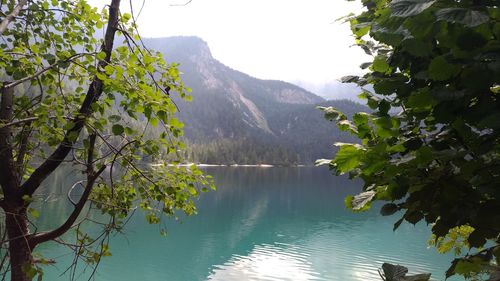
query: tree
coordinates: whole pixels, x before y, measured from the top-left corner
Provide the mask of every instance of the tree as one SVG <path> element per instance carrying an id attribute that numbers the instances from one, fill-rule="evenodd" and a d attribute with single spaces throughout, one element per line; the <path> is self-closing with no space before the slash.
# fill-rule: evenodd
<path id="1" fill-rule="evenodd" d="M 109 255 L 107 237 L 111 232 L 120 230 L 134 206 L 141 206 L 149 223 L 160 223 L 162 215 L 176 216 L 179 211 L 189 215 L 197 212 L 192 200 L 213 185 L 211 180 L 194 167 L 148 165 L 152 159 L 168 158 L 174 164 L 180 161 L 178 152 L 185 146 L 176 138 L 182 135 L 182 123 L 174 117 L 176 106 L 168 95 L 176 91 L 181 97 L 188 97 L 175 64 L 167 64 L 160 54 L 145 48 L 137 34 L 134 14 L 120 13 L 120 0 L 109 0 L 110 4 L 100 11 L 88 5 L 85 0 L 3 0 L 0 4 L 0 36 L 0 73 L 2 80 L 0 95 L 0 180 L 1 190 L 0 205 L 5 222 L 1 226 L 2 244 L 0 269 L 4 278 L 9 271 L 12 281 L 30 280 L 36 275 L 42 276 L 40 265 L 48 260 L 33 258 L 33 251 L 39 244 L 49 241 L 56 241 L 73 248 L 86 263 L 98 264 L 102 256 Z M 66 166 L 81 172 L 82 180 L 68 190 L 68 196 L 75 209 L 58 228 L 40 232 L 35 225 L 39 213 L 34 204 L 38 200 L 40 187 L 53 172 Z M 92 238 L 79 228 L 86 218 L 79 215 L 89 206 L 101 210 L 110 220 L 102 225 L 103 235 Z M 78 185 L 83 187 L 78 200 L 70 199 L 77 193 Z M 71 231 L 74 235 L 64 241 L 60 236 Z"/>
<path id="2" fill-rule="evenodd" d="M 470 248 L 467 254 L 454 260 L 446 275 L 461 274 L 467 277 L 493 269 L 492 264 L 500 264 L 500 46 L 500 12 L 497 1 L 487 0 L 444 1 L 426 0 L 362 0 L 365 12 L 345 18 L 350 24 L 358 46 L 374 57 L 372 61 L 362 64 L 361 68 L 368 70 L 365 75 L 344 77 L 343 82 L 354 82 L 365 88 L 359 96 L 367 101 L 372 113 L 357 112 L 351 120 L 333 107 L 323 107 L 326 118 L 336 122 L 339 128 L 360 137 L 360 144 L 338 143 L 339 149 L 332 160 L 319 160 L 318 164 L 327 164 L 337 174 L 349 173 L 350 177 L 363 179 L 363 193 L 345 199 L 346 204 L 354 210 L 366 210 L 374 200 L 389 201 L 381 209 L 381 215 L 403 214 L 394 226 L 394 230 L 404 221 L 414 224 L 422 220 L 432 226 L 433 242 L 442 251 L 463 247 Z"/>

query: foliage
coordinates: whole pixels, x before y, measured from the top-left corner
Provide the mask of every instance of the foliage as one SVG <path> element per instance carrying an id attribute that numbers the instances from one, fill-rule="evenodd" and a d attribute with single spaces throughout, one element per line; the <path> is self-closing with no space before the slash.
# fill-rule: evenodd
<path id="1" fill-rule="evenodd" d="M 369 71 L 362 77 L 350 76 L 343 79 L 361 86 L 373 85 L 373 92 L 365 88 L 360 95 L 375 113 L 355 113 L 351 120 L 333 107 L 322 108 L 327 118 L 336 122 L 340 128 L 361 138 L 361 144 L 338 144 L 339 150 L 333 160 L 322 160 L 338 174 L 347 173 L 353 178 L 364 179 L 363 191 L 357 205 L 348 200 L 350 208 L 360 209 L 374 200 L 389 201 L 380 212 L 388 216 L 401 210 L 402 218 L 395 223 L 395 230 L 404 220 L 413 224 L 423 220 L 431 226 L 439 248 L 453 249 L 457 245 L 448 245 L 449 242 L 476 249 L 488 248 L 475 254 L 473 249 L 464 257 L 454 260 L 446 276 L 458 273 L 467 276 L 488 266 L 492 262 L 500 262 L 499 242 L 500 236 L 500 100 L 500 15 L 497 1 L 481 0 L 452 1 L 416 0 L 362 0 L 366 10 L 358 15 L 348 17 L 356 42 L 374 60 L 361 65 Z M 463 239 L 454 236 L 464 234 Z"/>
<path id="2" fill-rule="evenodd" d="M 0 268 L 4 276 L 10 271 L 12 280 L 29 280 L 38 274 L 41 278 L 40 264 L 42 259 L 34 259 L 32 253 L 37 245 L 53 239 L 63 243 L 61 236 L 72 228 L 77 230 L 76 239 L 69 238 L 63 244 L 69 246 L 88 263 L 98 263 L 102 256 L 109 255 L 107 239 L 110 233 L 121 229 L 131 211 L 140 205 L 150 223 L 159 223 L 162 215 L 177 216 L 178 211 L 189 215 L 197 212 L 193 201 L 201 192 L 213 187 L 211 179 L 205 176 L 195 167 L 151 166 L 147 162 L 167 155 L 174 165 L 181 161 L 178 151 L 185 147 L 178 139 L 182 134 L 182 124 L 175 116 L 176 106 L 169 96 L 176 93 L 183 98 L 188 98 L 176 64 L 167 64 L 160 54 L 144 47 L 137 33 L 133 14 L 120 13 L 120 0 L 113 0 L 101 10 L 88 5 L 85 0 L 36 0 L 28 1 L 2 0 L 0 6 L 1 31 L 0 68 L 2 79 L 0 118 L 0 184 L 3 190 L 0 201 L 6 226 L 2 228 L 2 246 L 9 244 L 9 249 L 0 251 L 3 257 Z M 58 228 L 44 232 L 37 229 L 37 218 L 40 214 L 33 202 L 50 194 L 41 194 L 39 188 L 54 171 L 68 165 L 81 172 L 83 191 L 74 205 L 74 210 Z M 101 210 L 110 220 L 102 223 L 103 234 L 94 238 L 80 231 L 80 224 L 90 222 L 85 218 L 75 222 L 86 205 Z M 157 135 L 147 133 L 154 126 Z M 28 230 L 28 220 L 32 227 L 33 233 Z"/>
<path id="3" fill-rule="evenodd" d="M 466 241 L 469 236 L 474 230 L 471 226 L 464 225 L 451 229 L 447 235 L 443 237 L 439 237 L 439 238 L 434 235 L 432 235 L 429 241 L 429 245 L 436 247 L 439 253 L 445 253 L 453 251 L 456 256 L 461 255 L 464 248 L 470 248 L 470 244 Z"/>

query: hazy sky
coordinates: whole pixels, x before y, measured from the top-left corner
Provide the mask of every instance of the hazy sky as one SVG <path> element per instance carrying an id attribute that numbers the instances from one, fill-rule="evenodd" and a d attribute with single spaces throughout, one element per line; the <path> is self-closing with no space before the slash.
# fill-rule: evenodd
<path id="1" fill-rule="evenodd" d="M 334 20 L 351 12 L 358 12 L 362 9 L 359 3 L 342 0 L 195 0 L 184 6 L 174 6 L 178 4 L 184 4 L 183 0 L 146 0 L 138 21 L 142 37 L 161 37 L 177 35 L 192 35 L 199 36 L 207 42 L 214 57 L 226 65 L 259 78 L 284 80 L 292 82 L 301 81 L 314 84 L 318 84 L 337 79 L 342 76 L 359 72 L 359 65 L 366 60 L 364 52 L 356 47 L 350 47 L 354 41 L 348 25 Z M 132 0 L 136 14 L 140 10 L 143 0 Z M 102 5 L 103 0 L 91 0 L 92 3 Z"/>

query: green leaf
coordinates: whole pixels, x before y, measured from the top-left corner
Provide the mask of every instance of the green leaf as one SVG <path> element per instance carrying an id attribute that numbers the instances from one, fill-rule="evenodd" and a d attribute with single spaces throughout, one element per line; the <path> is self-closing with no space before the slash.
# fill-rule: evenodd
<path id="1" fill-rule="evenodd" d="M 358 112 L 353 115 L 353 120 L 357 126 L 364 125 L 364 124 L 368 124 L 368 119 L 369 121 L 370 114 L 363 112 Z"/>
<path id="2" fill-rule="evenodd" d="M 393 203 L 390 203 L 383 205 L 380 211 L 380 214 L 383 216 L 389 216 L 397 212 L 399 209 L 397 205 Z"/>
<path id="3" fill-rule="evenodd" d="M 454 273 L 462 275 L 466 275 L 471 273 L 472 272 L 480 272 L 482 268 L 482 264 L 480 260 L 459 260 L 456 265 L 454 269 Z"/>
<path id="4" fill-rule="evenodd" d="M 149 119 L 149 121 L 151 125 L 151 126 L 156 127 L 157 127 L 159 122 L 158 118 L 154 117 L 153 117 Z"/>
<path id="5" fill-rule="evenodd" d="M 108 117 L 108 120 L 113 123 L 117 123 L 117 122 L 121 121 L 121 116 L 117 115 L 112 115 Z"/>
<path id="6" fill-rule="evenodd" d="M 341 173 L 344 173 L 350 171 L 358 166 L 361 162 L 364 157 L 364 152 L 363 148 L 359 145 L 353 144 L 337 144 L 335 145 L 340 146 L 339 150 L 336 154 L 333 162 L 335 169 Z"/>
<path id="7" fill-rule="evenodd" d="M 459 35 L 457 39 L 457 46 L 458 46 L 463 50 L 470 52 L 478 49 L 482 47 L 487 44 L 488 40 L 483 35 L 478 32 L 475 32 L 471 30 L 466 30 Z"/>
<path id="8" fill-rule="evenodd" d="M 419 14 L 427 9 L 431 6 L 437 1 L 433 0 L 432 1 L 426 0 L 395 0 L 390 3 L 391 12 L 393 16 L 400 17 L 405 17 L 414 16 Z"/>
<path id="9" fill-rule="evenodd" d="M 468 27 L 474 27 L 480 25 L 489 21 L 489 17 L 486 13 L 479 11 L 473 10 L 469 8 L 444 8 L 436 12 L 436 16 L 438 20 L 441 20 L 454 23 L 459 23 L 464 25 Z"/>
<path id="10" fill-rule="evenodd" d="M 40 216 L 40 212 L 38 210 L 31 208 L 29 208 L 28 211 L 30 215 L 34 218 L 39 218 Z"/>
<path id="11" fill-rule="evenodd" d="M 467 239 L 468 242 L 471 247 L 480 248 L 486 243 L 486 239 L 484 237 L 484 233 L 481 233 L 481 230 L 477 229 L 475 229 L 469 236 Z"/>
<path id="12" fill-rule="evenodd" d="M 23 195 L 22 198 L 22 200 L 26 203 L 30 203 L 34 201 L 34 200 L 31 196 L 27 195 Z"/>
<path id="13" fill-rule="evenodd" d="M 188 188 L 188 192 L 192 195 L 197 195 L 198 193 L 198 192 L 193 186 L 189 186 Z"/>
<path id="14" fill-rule="evenodd" d="M 112 127 L 112 133 L 115 135 L 120 135 L 124 133 L 124 127 L 122 125 L 118 124 L 114 124 Z"/>
<path id="15" fill-rule="evenodd" d="M 356 134 L 358 133 L 357 128 L 351 121 L 347 120 L 342 120 L 337 123 L 338 127 L 341 131 L 352 132 L 350 133 Z"/>
<path id="16" fill-rule="evenodd" d="M 354 196 L 350 202 L 351 208 L 356 211 L 363 211 L 369 208 L 369 204 L 372 200 L 375 197 L 376 193 L 375 191 L 367 191 L 365 192 L 364 192 Z"/>
<path id="17" fill-rule="evenodd" d="M 412 38 L 413 39 L 404 40 L 403 43 L 403 48 L 408 52 L 413 55 L 417 57 L 425 57 L 430 55 L 432 51 L 432 45 L 428 42 Z"/>
<path id="18" fill-rule="evenodd" d="M 382 73 L 386 73 L 389 72 L 390 68 L 390 67 L 387 62 L 385 57 L 381 56 L 376 56 L 371 67 L 373 70 L 374 71 Z"/>
<path id="19" fill-rule="evenodd" d="M 124 22 L 128 22 L 131 18 L 131 14 L 127 13 L 125 13 L 122 15 L 122 19 Z"/>
<path id="20" fill-rule="evenodd" d="M 431 148 L 427 146 L 423 146 L 419 148 L 416 153 L 416 159 L 418 164 L 424 167 L 426 166 L 435 159 L 434 155 Z"/>
<path id="21" fill-rule="evenodd" d="M 106 53 L 104 52 L 99 52 L 96 56 L 97 59 L 100 60 L 104 60 L 106 56 Z"/>
<path id="22" fill-rule="evenodd" d="M 406 106 L 410 107 L 413 111 L 418 112 L 422 112 L 427 110 L 431 107 L 437 103 L 425 87 L 424 89 L 412 93 L 408 99 Z"/>
<path id="23" fill-rule="evenodd" d="M 461 68 L 457 65 L 449 63 L 443 56 L 439 56 L 439 57 L 434 58 L 431 62 L 428 69 L 428 74 L 430 78 L 434 80 L 441 81 L 447 80 L 455 76 L 459 73 L 460 69 Z"/>
<path id="24" fill-rule="evenodd" d="M 325 119 L 333 121 L 337 121 L 346 120 L 346 116 L 341 112 L 335 108 L 333 107 L 326 107 L 318 106 L 317 108 L 323 111 L 324 113 Z"/>
<path id="25" fill-rule="evenodd" d="M 170 125 L 175 128 L 179 128 L 179 129 L 184 127 L 184 124 L 176 118 L 171 118 L 170 121 Z"/>
<path id="26" fill-rule="evenodd" d="M 152 213 L 150 213 L 146 215 L 146 219 L 149 224 L 158 224 L 160 222 L 160 218 L 156 215 Z"/>
<path id="27" fill-rule="evenodd" d="M 108 66 L 107 64 L 104 68 L 106 74 L 109 75 L 113 74 L 114 72 L 114 67 L 108 64 Z"/>

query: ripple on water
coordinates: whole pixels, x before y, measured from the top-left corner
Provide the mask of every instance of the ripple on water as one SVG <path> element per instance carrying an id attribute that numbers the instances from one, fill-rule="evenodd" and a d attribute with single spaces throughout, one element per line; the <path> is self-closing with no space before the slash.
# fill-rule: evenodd
<path id="1" fill-rule="evenodd" d="M 402 264 L 410 267 L 410 273 L 439 272 L 443 269 L 436 269 L 432 260 L 425 259 L 426 253 L 420 248 L 411 246 L 415 243 L 406 243 L 390 231 L 387 235 L 394 235 L 394 240 L 387 236 L 384 240 L 374 239 L 357 239 L 341 231 L 336 231 L 334 227 L 326 227 L 322 230 L 318 228 L 308 236 L 290 243 L 277 242 L 270 244 L 262 244 L 254 246 L 247 255 L 232 255 L 228 261 L 222 264 L 213 266 L 207 280 L 243 280 L 247 281 L 258 280 L 293 280 L 297 281 L 310 280 L 324 280 L 381 281 L 377 269 L 385 262 L 396 264 Z M 441 280 L 440 276 L 433 276 L 434 280 Z"/>
<path id="2" fill-rule="evenodd" d="M 230 260 L 223 264 L 214 266 L 212 271 L 207 280 L 264 280 L 278 280 L 282 281 L 289 280 L 300 281 L 319 280 L 323 280 L 318 272 L 314 271 L 312 265 L 308 260 L 308 254 L 295 251 L 293 247 L 289 248 L 285 248 L 278 245 L 272 245 L 265 244 L 255 246 L 253 250 L 246 256 L 238 255 L 233 255 Z"/>

